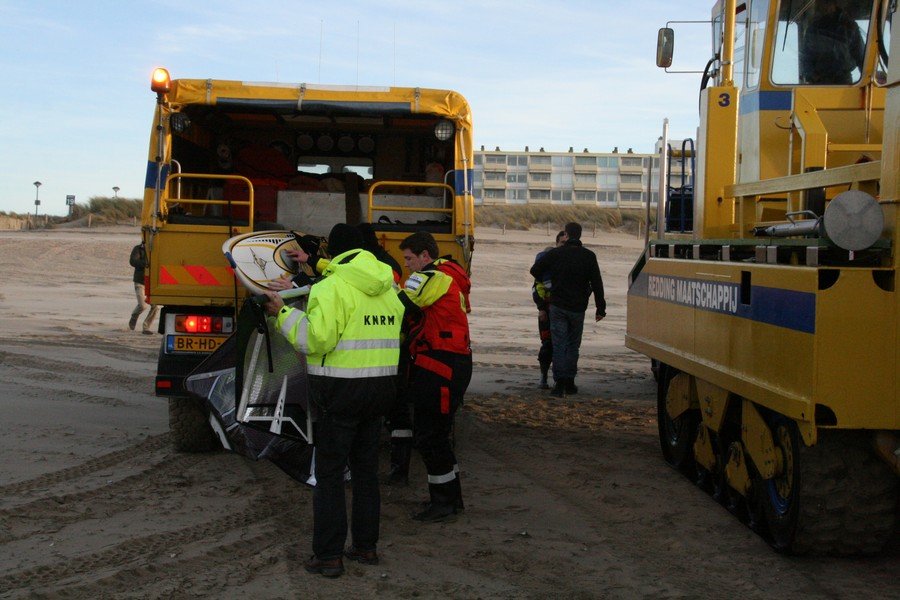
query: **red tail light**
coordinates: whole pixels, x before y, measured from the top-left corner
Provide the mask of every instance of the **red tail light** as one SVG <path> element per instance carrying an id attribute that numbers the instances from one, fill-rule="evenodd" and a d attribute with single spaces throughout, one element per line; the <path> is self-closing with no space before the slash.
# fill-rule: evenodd
<path id="1" fill-rule="evenodd" d="M 203 315 L 176 315 L 175 320 L 175 331 L 182 333 L 219 333 L 223 332 L 223 318 Z"/>

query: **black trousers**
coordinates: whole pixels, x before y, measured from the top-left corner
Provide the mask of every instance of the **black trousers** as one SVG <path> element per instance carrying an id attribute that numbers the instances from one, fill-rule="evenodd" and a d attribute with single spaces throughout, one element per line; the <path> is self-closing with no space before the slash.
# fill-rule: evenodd
<path id="1" fill-rule="evenodd" d="M 316 486 L 313 493 L 313 551 L 317 558 L 324 560 L 342 557 L 348 529 L 343 473 L 348 464 L 352 474 L 352 514 L 350 527 L 354 546 L 361 551 L 375 550 L 379 538 L 380 516 L 380 497 L 378 477 L 378 449 L 382 417 L 395 392 L 394 377 L 382 377 L 357 380 L 341 380 L 334 378 L 310 377 L 310 393 L 318 411 L 314 432 L 316 449 L 315 466 Z"/>
<path id="2" fill-rule="evenodd" d="M 472 375 L 472 356 L 445 352 L 433 351 L 417 355 L 411 370 L 409 392 L 412 396 L 414 408 L 414 428 L 415 443 L 422 456 L 427 471 L 429 484 L 441 484 L 453 481 L 456 477 L 457 462 L 450 439 L 455 412 L 461 404 Z"/>

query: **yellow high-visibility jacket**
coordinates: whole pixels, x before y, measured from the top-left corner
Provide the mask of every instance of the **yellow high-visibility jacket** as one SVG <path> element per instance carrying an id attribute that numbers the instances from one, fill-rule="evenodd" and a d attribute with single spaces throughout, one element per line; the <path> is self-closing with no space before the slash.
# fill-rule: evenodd
<path id="1" fill-rule="evenodd" d="M 305 311 L 287 306 L 282 308 L 276 318 L 276 326 L 297 351 L 307 355 L 307 370 L 309 374 L 341 378 L 360 378 L 396 375 L 398 368 L 400 331 L 404 308 L 396 292 L 391 268 L 377 260 L 369 251 L 354 249 L 334 257 L 324 271 L 325 278 L 312 286 Z"/>

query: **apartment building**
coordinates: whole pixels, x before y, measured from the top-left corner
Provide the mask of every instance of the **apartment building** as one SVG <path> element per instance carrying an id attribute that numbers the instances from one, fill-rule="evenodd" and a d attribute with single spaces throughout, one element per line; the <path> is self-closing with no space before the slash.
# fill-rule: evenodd
<path id="1" fill-rule="evenodd" d="M 485 150 L 483 145 L 475 154 L 474 183 L 473 189 L 476 205 L 520 204 L 585 205 L 611 208 L 634 209 L 645 207 L 649 195 L 651 206 L 658 202 L 658 155 L 635 153 L 630 149 L 620 153 L 617 148 L 608 153 L 591 152 L 587 149 L 576 153 L 572 147 L 566 152 L 546 151 L 542 148 L 535 152 L 527 147 L 522 151 Z M 670 185 L 677 187 L 681 185 L 681 159 L 672 159 Z M 686 164 L 685 174 L 690 175 L 690 165 Z"/>

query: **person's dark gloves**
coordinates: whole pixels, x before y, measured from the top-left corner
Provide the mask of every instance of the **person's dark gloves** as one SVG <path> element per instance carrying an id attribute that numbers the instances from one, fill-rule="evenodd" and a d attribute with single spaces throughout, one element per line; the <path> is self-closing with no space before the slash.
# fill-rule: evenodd
<path id="1" fill-rule="evenodd" d="M 296 238 L 296 240 L 301 249 L 311 258 L 307 261 L 314 265 L 313 258 L 318 259 L 320 243 L 320 238 L 307 234 Z"/>

